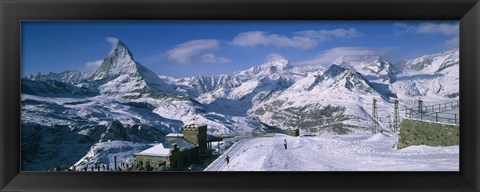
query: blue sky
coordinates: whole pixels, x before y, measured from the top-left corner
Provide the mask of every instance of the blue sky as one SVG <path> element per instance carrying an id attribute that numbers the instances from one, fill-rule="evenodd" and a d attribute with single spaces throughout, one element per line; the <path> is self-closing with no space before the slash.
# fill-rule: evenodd
<path id="1" fill-rule="evenodd" d="M 289 60 L 291 65 L 298 66 L 313 64 L 329 65 L 337 56 L 348 55 L 377 54 L 395 61 L 401 58 L 409 59 L 458 47 L 458 39 L 459 29 L 457 21 L 296 21 L 150 21 L 146 22 L 128 21 L 83 22 L 77 21 L 62 22 L 26 21 L 22 23 L 22 76 L 34 73 L 60 72 L 68 70 L 91 70 L 96 68 L 112 48 L 111 39 L 118 38 L 128 46 L 136 60 L 160 75 L 183 77 L 198 75 L 208 75 L 227 74 L 264 63 L 273 55 L 280 55 Z"/>

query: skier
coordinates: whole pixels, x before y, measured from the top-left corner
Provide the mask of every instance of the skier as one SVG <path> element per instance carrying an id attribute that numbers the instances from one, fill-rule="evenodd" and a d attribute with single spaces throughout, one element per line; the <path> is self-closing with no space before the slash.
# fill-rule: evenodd
<path id="1" fill-rule="evenodd" d="M 284 145 L 286 151 L 287 149 L 287 141 L 288 140 L 284 139 Z"/>
<path id="2" fill-rule="evenodd" d="M 225 160 L 227 164 L 228 165 L 229 165 L 229 161 L 230 159 L 228 155 L 227 156 L 225 159 Z"/>
<path id="3" fill-rule="evenodd" d="M 229 164 L 230 158 L 227 154 L 227 158 L 226 156 L 225 160 L 227 164 L 227 170 L 231 169 L 229 168 Z"/>

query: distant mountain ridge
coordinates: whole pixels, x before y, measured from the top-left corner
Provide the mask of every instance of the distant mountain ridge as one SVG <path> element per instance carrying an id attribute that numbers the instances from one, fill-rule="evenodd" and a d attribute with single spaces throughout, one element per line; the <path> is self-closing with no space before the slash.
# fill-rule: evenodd
<path id="1" fill-rule="evenodd" d="M 61 73 L 51 73 L 44 75 L 39 74 L 27 76 L 26 79 L 33 81 L 42 81 L 53 80 L 74 85 L 83 89 L 74 92 L 87 92 L 87 87 L 96 91 L 103 95 L 135 99 L 143 99 L 154 96 L 177 98 L 181 100 L 191 100 L 190 107 L 207 111 L 227 113 L 223 108 L 233 111 L 244 111 L 233 114 L 258 118 L 254 111 L 260 106 L 273 98 L 288 98 L 289 87 L 306 87 L 306 89 L 296 89 L 300 95 L 306 95 L 305 91 L 310 92 L 317 86 L 323 87 L 318 91 L 332 93 L 345 89 L 340 95 L 348 95 L 354 92 L 362 94 L 371 94 L 384 99 L 387 103 L 394 98 L 399 98 L 398 94 L 401 89 L 407 89 L 405 96 L 412 97 L 427 96 L 432 89 L 437 89 L 436 93 L 441 93 L 443 88 L 453 86 L 443 86 L 442 88 L 420 85 L 415 81 L 408 78 L 410 73 L 414 73 L 413 78 L 419 73 L 432 75 L 426 79 L 432 80 L 445 79 L 452 79 L 455 69 L 458 64 L 458 49 L 423 56 L 406 62 L 405 73 L 396 68 L 393 64 L 377 55 L 351 56 L 341 56 L 326 70 L 304 70 L 300 68 L 292 67 L 286 59 L 278 56 L 261 65 L 255 66 L 243 71 L 235 72 L 229 75 L 205 76 L 196 76 L 188 78 L 179 78 L 167 77 L 161 78 L 150 70 L 134 60 L 132 53 L 122 41 L 118 41 L 117 45 L 108 55 L 97 70 L 88 72 L 68 71 Z M 456 94 L 450 89 L 443 96 L 451 97 Z M 310 82 L 309 78 L 313 80 L 309 85 L 295 85 Z M 368 109 L 368 103 L 360 107 Z M 94 95 L 95 91 L 91 91 L 88 95 Z M 443 75 L 442 71 L 446 72 L 451 75 Z M 29 94 L 35 95 L 35 91 L 30 91 Z M 398 77 L 402 78 L 400 82 L 396 82 Z M 446 70 L 453 67 L 453 72 Z"/>

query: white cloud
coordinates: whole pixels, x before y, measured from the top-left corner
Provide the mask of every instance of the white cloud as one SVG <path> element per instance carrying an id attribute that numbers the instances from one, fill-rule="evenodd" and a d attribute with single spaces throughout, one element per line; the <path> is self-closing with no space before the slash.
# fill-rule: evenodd
<path id="1" fill-rule="evenodd" d="M 107 42 L 108 42 L 113 46 L 111 47 L 115 47 L 117 44 L 119 40 L 118 38 L 112 37 L 107 37 L 105 38 Z"/>
<path id="2" fill-rule="evenodd" d="M 270 53 L 272 54 L 268 54 L 265 59 L 265 62 L 273 61 L 281 59 L 285 59 L 283 56 L 277 53 Z"/>
<path id="3" fill-rule="evenodd" d="M 103 59 L 99 60 L 91 61 L 85 63 L 85 67 L 88 69 L 96 69 L 100 67 L 103 61 Z"/>
<path id="4" fill-rule="evenodd" d="M 270 46 L 288 48 L 309 49 L 315 47 L 320 43 L 328 40 L 342 38 L 349 38 L 361 36 L 360 32 L 353 28 L 348 29 L 321 30 L 312 30 L 295 32 L 293 37 L 287 37 L 287 36 L 278 34 L 274 34 L 262 31 L 254 31 L 244 32 L 237 35 L 231 42 L 233 45 L 242 46 L 252 47 L 259 46 Z"/>
<path id="5" fill-rule="evenodd" d="M 205 40 L 194 40 L 190 41 L 180 44 L 176 45 L 173 49 L 167 51 L 166 54 L 168 58 L 169 59 L 179 64 L 186 64 L 190 62 L 193 56 L 199 55 L 201 53 L 205 51 L 209 51 L 218 49 L 219 48 L 220 40 L 207 39 Z"/>
<path id="6" fill-rule="evenodd" d="M 202 61 L 209 63 L 219 64 L 223 64 L 230 63 L 232 62 L 228 59 L 224 57 L 218 57 L 211 53 L 207 53 L 202 56 Z"/>
<path id="7" fill-rule="evenodd" d="M 416 29 L 416 27 L 412 25 L 409 25 L 405 23 L 394 23 L 394 29 L 395 33 L 393 34 L 400 35 L 406 33 L 415 31 Z"/>
<path id="8" fill-rule="evenodd" d="M 423 24 L 419 25 L 416 32 L 418 33 L 429 34 L 434 34 L 453 35 L 458 35 L 459 33 L 459 27 L 458 23 L 454 24 L 443 23 L 439 24 L 429 23 L 421 23 Z"/>
<path id="9" fill-rule="evenodd" d="M 452 48 L 459 47 L 459 36 L 454 36 L 454 37 L 444 42 L 443 45 L 449 48 Z"/>
<path id="10" fill-rule="evenodd" d="M 275 34 L 271 34 L 267 32 L 259 31 L 251 31 L 247 32 L 241 33 L 233 39 L 232 44 L 240 46 L 245 46 L 252 47 L 260 45 L 266 46 L 287 47 L 306 49 L 314 47 L 319 43 L 315 40 L 307 37 L 295 36 L 291 38 L 281 35 Z"/>
<path id="11" fill-rule="evenodd" d="M 394 24 L 395 30 L 395 34 L 399 35 L 405 33 L 409 33 L 409 32 L 413 33 L 424 34 L 438 34 L 446 36 L 453 36 L 451 39 L 447 40 L 443 43 L 443 45 L 450 48 L 454 47 L 458 47 L 459 43 L 459 24 L 457 23 L 438 23 L 438 24 L 430 22 L 420 24 L 419 26 L 409 25 L 405 23 L 396 23 Z"/>
<path id="12" fill-rule="evenodd" d="M 358 31 L 354 28 L 349 28 L 351 29 L 344 29 L 324 30 L 311 30 L 296 32 L 296 34 L 312 38 L 315 38 L 321 40 L 325 40 L 339 38 L 351 38 L 358 37 L 362 35 L 362 33 Z"/>
<path id="13" fill-rule="evenodd" d="M 309 60 L 306 60 L 294 63 L 296 65 L 321 65 L 327 67 L 331 65 L 337 58 L 344 56 L 354 56 L 371 55 L 375 55 L 380 54 L 380 51 L 365 47 L 336 47 L 338 48 L 334 48 L 327 50 L 324 51 L 315 57 Z"/>

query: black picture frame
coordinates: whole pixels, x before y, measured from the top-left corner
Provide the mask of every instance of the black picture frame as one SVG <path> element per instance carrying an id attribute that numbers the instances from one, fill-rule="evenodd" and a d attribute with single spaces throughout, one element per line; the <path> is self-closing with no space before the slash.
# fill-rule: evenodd
<path id="1" fill-rule="evenodd" d="M 479 109 L 480 91 L 480 4 L 478 0 L 291 0 L 166 0 L 159 1 L 147 0 L 111 1 L 107 0 L 0 0 L 0 63 L 0 160 L 0 191 L 7 191 L 323 191 L 480 191 Z M 454 172 L 168 172 L 164 173 L 140 172 L 20 172 L 20 70 L 21 66 L 20 53 L 20 24 L 21 20 L 460 20 L 460 114 L 461 118 L 460 145 L 460 172 Z"/>

